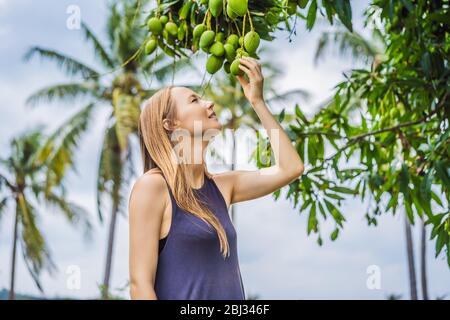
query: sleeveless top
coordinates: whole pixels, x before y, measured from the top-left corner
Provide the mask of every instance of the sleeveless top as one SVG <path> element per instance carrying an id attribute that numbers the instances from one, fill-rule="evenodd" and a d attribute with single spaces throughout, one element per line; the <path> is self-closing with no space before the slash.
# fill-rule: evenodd
<path id="1" fill-rule="evenodd" d="M 224 258 L 220 250 L 220 243 L 217 233 L 214 228 L 199 218 L 187 212 L 178 206 L 168 185 L 172 206 L 172 218 L 168 234 L 165 238 L 160 240 L 160 248 L 155 279 L 155 292 L 158 300 L 245 300 L 245 293 L 241 276 L 237 252 L 237 235 L 229 215 L 225 200 L 213 179 L 204 174 L 204 182 L 202 187 L 198 189 L 192 188 L 195 194 L 206 203 L 207 207 L 215 214 L 225 230 L 228 239 L 230 255 Z"/>

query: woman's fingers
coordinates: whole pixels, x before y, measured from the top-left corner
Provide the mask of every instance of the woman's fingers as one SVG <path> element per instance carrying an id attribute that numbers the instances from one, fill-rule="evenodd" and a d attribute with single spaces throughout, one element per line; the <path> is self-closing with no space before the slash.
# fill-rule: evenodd
<path id="1" fill-rule="evenodd" d="M 253 77 L 252 70 L 246 65 L 242 63 L 240 63 L 239 66 L 239 68 L 245 72 L 249 78 Z"/>
<path id="2" fill-rule="evenodd" d="M 262 78 L 261 66 L 257 60 L 251 57 L 244 57 L 242 58 L 241 58 L 240 62 L 246 66 L 252 73 L 256 80 L 261 80 Z"/>
<path id="3" fill-rule="evenodd" d="M 240 66 L 242 66 L 246 69 L 241 69 L 245 71 L 247 70 L 249 71 L 245 73 L 247 73 L 249 77 L 257 78 L 258 76 L 258 72 L 257 67 L 253 61 L 250 61 L 250 60 L 243 57 L 243 58 L 240 59 Z"/>

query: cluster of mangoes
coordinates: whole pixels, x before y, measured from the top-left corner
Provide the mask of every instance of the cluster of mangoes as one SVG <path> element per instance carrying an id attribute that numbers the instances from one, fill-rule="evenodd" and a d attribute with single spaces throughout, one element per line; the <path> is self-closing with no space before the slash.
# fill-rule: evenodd
<path id="1" fill-rule="evenodd" d="M 208 54 L 206 65 L 206 71 L 212 75 L 222 68 L 228 73 L 235 75 L 242 74 L 239 64 L 239 58 L 246 56 L 258 57 L 256 53 L 259 46 L 261 38 L 258 30 L 254 29 L 252 21 L 253 18 L 249 10 L 249 0 L 185 0 L 172 5 L 163 0 L 164 8 L 153 11 L 147 21 L 147 28 L 151 32 L 145 44 L 145 54 L 152 54 L 158 46 L 167 54 L 172 57 L 178 54 L 187 56 L 181 49 L 186 49 L 195 52 L 201 50 Z M 277 0 L 273 2 L 278 7 L 278 2 L 283 1 L 285 9 L 289 10 L 291 3 L 302 7 L 306 6 L 308 0 Z M 214 18 L 214 24 L 210 23 Z"/>
<path id="2" fill-rule="evenodd" d="M 158 12 L 147 20 L 147 27 L 150 33 L 145 45 L 145 52 L 148 56 L 153 53 L 159 45 L 165 53 L 173 57 L 180 48 L 190 49 L 194 52 L 200 49 L 208 54 L 206 65 L 206 71 L 212 75 L 223 67 L 226 72 L 235 75 L 242 74 L 239 64 L 239 59 L 243 56 L 255 56 L 260 43 L 260 35 L 253 29 L 240 36 L 233 30 L 218 27 L 219 17 L 236 21 L 236 19 L 241 18 L 248 14 L 248 0 L 186 0 L 177 12 L 169 11 L 164 14 L 158 14 Z M 206 18 L 216 18 L 216 31 L 212 30 L 211 23 Z M 197 22 L 197 18 L 201 18 L 203 22 Z M 246 18 L 250 19 L 250 14 Z"/>

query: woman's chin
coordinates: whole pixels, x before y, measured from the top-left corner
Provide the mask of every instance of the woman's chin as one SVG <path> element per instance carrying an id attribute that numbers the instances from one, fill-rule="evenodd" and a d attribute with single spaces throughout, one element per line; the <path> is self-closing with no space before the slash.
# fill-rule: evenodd
<path id="1" fill-rule="evenodd" d="M 210 123 L 214 124 L 212 126 L 212 128 L 217 129 L 222 129 L 222 125 L 217 118 L 213 117 L 215 118 L 209 118 L 210 122 Z"/>

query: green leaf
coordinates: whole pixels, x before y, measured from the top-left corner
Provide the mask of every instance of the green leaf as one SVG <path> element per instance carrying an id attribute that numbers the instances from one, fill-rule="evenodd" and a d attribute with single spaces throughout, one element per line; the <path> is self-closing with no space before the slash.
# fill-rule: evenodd
<path id="1" fill-rule="evenodd" d="M 352 13 L 351 6 L 349 0 L 336 0 L 335 2 L 335 6 L 336 12 L 338 16 L 342 22 L 351 32 L 353 31 L 352 26 Z"/>
<path id="2" fill-rule="evenodd" d="M 311 208 L 308 220 L 307 233 L 309 235 L 311 231 L 317 232 L 317 222 L 318 222 L 316 218 L 316 204 L 313 204 Z"/>
<path id="3" fill-rule="evenodd" d="M 332 233 L 330 237 L 331 240 L 334 241 L 337 239 L 339 233 L 339 229 L 337 227 Z"/>
<path id="4" fill-rule="evenodd" d="M 338 186 L 334 186 L 336 187 L 331 187 L 330 190 L 341 193 L 350 194 L 354 195 L 354 194 L 358 193 L 354 190 L 346 187 Z"/>
<path id="5" fill-rule="evenodd" d="M 317 1 L 315 0 L 313 0 L 310 5 L 308 10 L 307 19 L 307 29 L 310 30 L 312 29 L 315 23 L 317 11 Z"/>

